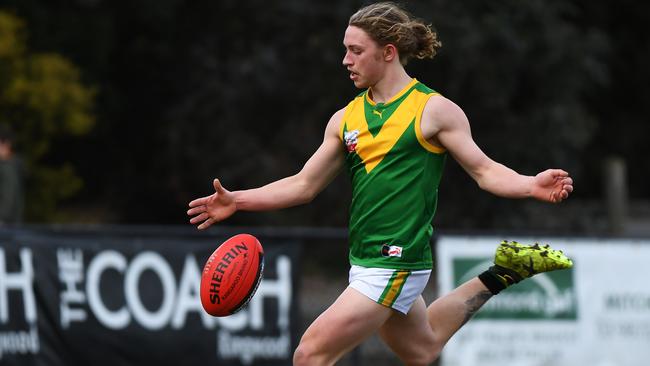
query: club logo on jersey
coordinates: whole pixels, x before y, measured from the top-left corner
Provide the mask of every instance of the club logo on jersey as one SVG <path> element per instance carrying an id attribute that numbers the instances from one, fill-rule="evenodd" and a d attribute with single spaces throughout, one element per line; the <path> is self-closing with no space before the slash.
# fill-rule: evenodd
<path id="1" fill-rule="evenodd" d="M 383 244 L 381 251 L 382 256 L 387 257 L 401 257 L 402 255 L 402 247 L 396 246 L 390 246 L 387 244 Z"/>
<path id="2" fill-rule="evenodd" d="M 344 139 L 347 149 L 347 151 L 351 153 L 355 151 L 358 141 L 359 130 L 354 130 L 350 131 L 346 131 L 344 134 Z"/>

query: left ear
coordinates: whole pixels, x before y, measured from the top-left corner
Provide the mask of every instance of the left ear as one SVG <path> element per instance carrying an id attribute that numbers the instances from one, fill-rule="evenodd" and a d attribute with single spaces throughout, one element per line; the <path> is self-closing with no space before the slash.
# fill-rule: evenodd
<path id="1" fill-rule="evenodd" d="M 397 58 L 398 58 L 398 52 L 396 48 L 393 44 L 387 44 L 384 48 L 383 53 L 383 57 L 385 61 L 390 62 Z"/>

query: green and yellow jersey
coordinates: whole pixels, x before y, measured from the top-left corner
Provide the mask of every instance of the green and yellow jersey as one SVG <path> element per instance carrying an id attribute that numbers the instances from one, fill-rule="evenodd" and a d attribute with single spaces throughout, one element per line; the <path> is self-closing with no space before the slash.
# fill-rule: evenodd
<path id="1" fill-rule="evenodd" d="M 446 155 L 445 150 L 428 143 L 422 134 L 420 122 L 425 104 L 429 98 L 439 94 L 414 79 L 409 84 L 390 100 L 385 103 L 376 103 L 371 100 L 367 90 L 350 102 L 346 108 L 341 124 L 340 137 L 347 150 L 346 163 L 353 187 L 349 231 L 350 249 L 349 256 L 351 264 L 370 267 L 415 270 L 432 268 L 430 241 L 433 231 L 431 223 L 436 210 L 438 189 Z"/>

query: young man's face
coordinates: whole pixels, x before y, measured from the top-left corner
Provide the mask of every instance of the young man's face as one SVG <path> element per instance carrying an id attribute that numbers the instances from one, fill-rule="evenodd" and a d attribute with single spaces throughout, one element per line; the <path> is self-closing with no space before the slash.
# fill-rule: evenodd
<path id="1" fill-rule="evenodd" d="M 383 48 L 379 47 L 375 41 L 362 29 L 354 26 L 348 26 L 345 32 L 343 43 L 346 49 L 345 55 L 343 59 L 343 64 L 350 73 L 350 78 L 354 83 L 357 88 L 367 88 L 376 84 L 382 77 L 387 64 L 384 60 L 383 55 Z"/>

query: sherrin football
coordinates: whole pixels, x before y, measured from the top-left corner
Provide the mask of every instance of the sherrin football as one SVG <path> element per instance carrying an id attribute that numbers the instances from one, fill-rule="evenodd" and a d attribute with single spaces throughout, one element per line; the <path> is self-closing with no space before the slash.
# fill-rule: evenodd
<path id="1" fill-rule="evenodd" d="M 205 263 L 202 274 L 200 288 L 200 297 L 203 308 L 208 314 L 218 317 L 228 316 L 242 309 L 250 300 L 256 292 L 262 277 L 264 265 L 264 253 L 261 244 L 254 236 L 247 234 L 238 234 L 223 242 L 212 254 Z"/>

